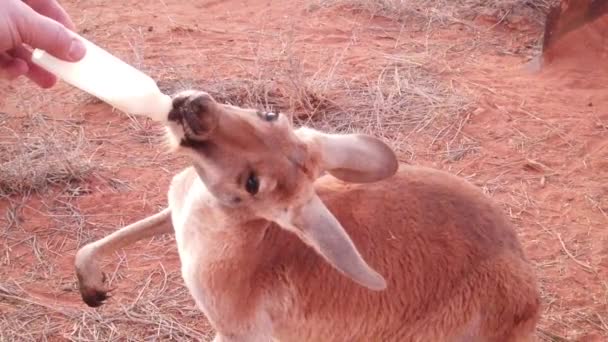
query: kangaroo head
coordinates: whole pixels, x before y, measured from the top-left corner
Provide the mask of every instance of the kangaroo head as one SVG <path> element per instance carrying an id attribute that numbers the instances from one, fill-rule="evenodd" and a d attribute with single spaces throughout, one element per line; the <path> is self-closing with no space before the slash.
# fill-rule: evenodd
<path id="1" fill-rule="evenodd" d="M 359 284 L 374 290 L 383 290 L 386 286 L 385 279 L 367 264 L 341 225 L 314 191 L 313 183 L 324 171 L 346 182 L 372 182 L 388 178 L 396 172 L 398 165 L 394 152 L 383 142 L 370 136 L 358 134 L 327 134 L 308 128 L 294 129 L 290 118 L 279 113 L 259 111 L 218 103 L 207 92 L 187 91 L 174 95 L 173 108 L 168 117 L 167 130 L 173 149 L 190 156 L 193 165 L 204 184 L 220 205 L 228 207 L 236 207 L 251 214 L 251 219 L 263 219 L 274 222 L 283 228 L 295 234 L 318 253 L 336 269 Z"/>

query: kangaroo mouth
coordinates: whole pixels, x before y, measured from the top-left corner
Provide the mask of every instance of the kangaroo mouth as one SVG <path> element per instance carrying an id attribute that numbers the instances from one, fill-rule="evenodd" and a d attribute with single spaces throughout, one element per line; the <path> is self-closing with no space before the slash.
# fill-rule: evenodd
<path id="1" fill-rule="evenodd" d="M 208 139 L 217 126 L 218 116 L 218 106 L 210 95 L 204 92 L 197 91 L 181 92 L 175 96 L 173 100 L 173 107 L 169 114 L 168 119 L 170 122 L 174 122 L 183 127 L 185 138 L 197 141 L 202 141 Z"/>

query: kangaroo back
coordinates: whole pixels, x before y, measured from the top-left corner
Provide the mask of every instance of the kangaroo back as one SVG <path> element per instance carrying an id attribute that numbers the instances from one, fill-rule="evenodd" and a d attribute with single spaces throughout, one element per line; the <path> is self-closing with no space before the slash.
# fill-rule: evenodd
<path id="1" fill-rule="evenodd" d="M 300 340 L 301 336 L 327 336 L 330 341 L 519 341 L 515 335 L 528 336 L 532 334 L 539 310 L 539 297 L 533 272 L 523 253 L 514 230 L 501 211 L 479 190 L 463 180 L 443 172 L 424 168 L 405 166 L 394 176 L 383 181 L 370 184 L 347 184 L 329 176 L 321 178 L 316 183 L 317 192 L 351 237 L 363 256 L 387 280 L 387 290 L 379 292 L 369 291 L 337 273 L 299 240 L 275 227 L 273 232 L 281 242 L 269 240 L 269 248 L 280 249 L 276 267 L 284 273 L 280 277 L 293 305 L 286 315 L 281 333 L 286 341 Z"/>

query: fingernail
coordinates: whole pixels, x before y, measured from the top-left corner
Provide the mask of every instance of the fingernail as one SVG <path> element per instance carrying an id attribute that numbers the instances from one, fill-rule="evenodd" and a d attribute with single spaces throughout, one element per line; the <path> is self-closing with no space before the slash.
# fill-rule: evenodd
<path id="1" fill-rule="evenodd" d="M 73 39 L 68 53 L 69 57 L 74 61 L 78 61 L 83 58 L 86 52 L 86 48 L 83 43 L 78 39 Z"/>

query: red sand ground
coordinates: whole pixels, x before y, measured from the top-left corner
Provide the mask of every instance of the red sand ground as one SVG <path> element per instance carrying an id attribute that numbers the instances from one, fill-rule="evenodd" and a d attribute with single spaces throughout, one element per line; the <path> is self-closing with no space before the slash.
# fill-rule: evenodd
<path id="1" fill-rule="evenodd" d="M 428 66 L 455 90 L 465 90 L 472 106 L 456 119 L 457 140 L 426 129 L 407 136 L 402 159 L 412 163 L 432 165 L 468 178 L 499 202 L 515 223 L 529 258 L 535 263 L 544 299 L 544 316 L 537 335 L 545 341 L 598 341 L 608 338 L 608 225 L 608 106 L 606 49 L 588 48 L 588 40 L 606 46 L 604 36 L 572 34 L 559 50 L 562 57 L 536 74 L 524 70 L 531 52 L 524 47 L 539 38 L 543 29 L 524 17 L 513 16 L 502 22 L 491 16 L 444 26 L 431 22 L 417 27 L 411 22 L 400 23 L 364 12 L 335 7 L 319 7 L 304 1 L 231 0 L 186 2 L 173 0 L 146 2 L 137 1 L 65 0 L 65 4 L 83 34 L 150 73 L 163 84 L 180 88 L 213 78 L 226 78 L 261 71 L 260 56 L 288 55 L 302 61 L 308 75 L 339 60 L 335 72 L 343 77 L 367 76 L 374 81 L 382 65 L 395 56 Z M 79 125 L 92 144 L 88 156 L 105 167 L 77 186 L 81 194 L 71 197 L 58 190 L 21 200 L 19 196 L 0 202 L 5 226 L 0 237 L 0 313 L 4 321 L 0 339 L 15 340 L 112 339 L 170 337 L 191 340 L 206 334 L 209 329 L 182 286 L 174 241 L 168 236 L 137 245 L 108 260 L 106 268 L 117 291 L 102 309 L 88 309 L 78 296 L 72 265 L 77 244 L 102 237 L 122 225 L 151 214 L 165 204 L 168 181 L 184 163 L 162 154 L 163 145 L 146 142 L 145 136 L 159 128 L 142 119 L 139 129 L 130 119 L 62 84 L 50 91 L 42 91 L 22 82 L 0 85 L 0 123 L 24 134 L 31 113 L 46 113 L 53 123 Z M 455 141 L 475 147 L 459 158 L 445 158 Z M 84 221 L 80 222 L 69 211 L 76 211 Z M 44 128 L 28 134 L 45 134 Z M 606 27 L 604 22 L 597 22 L 595 28 Z M 17 212 L 17 224 L 10 216 Z"/>

